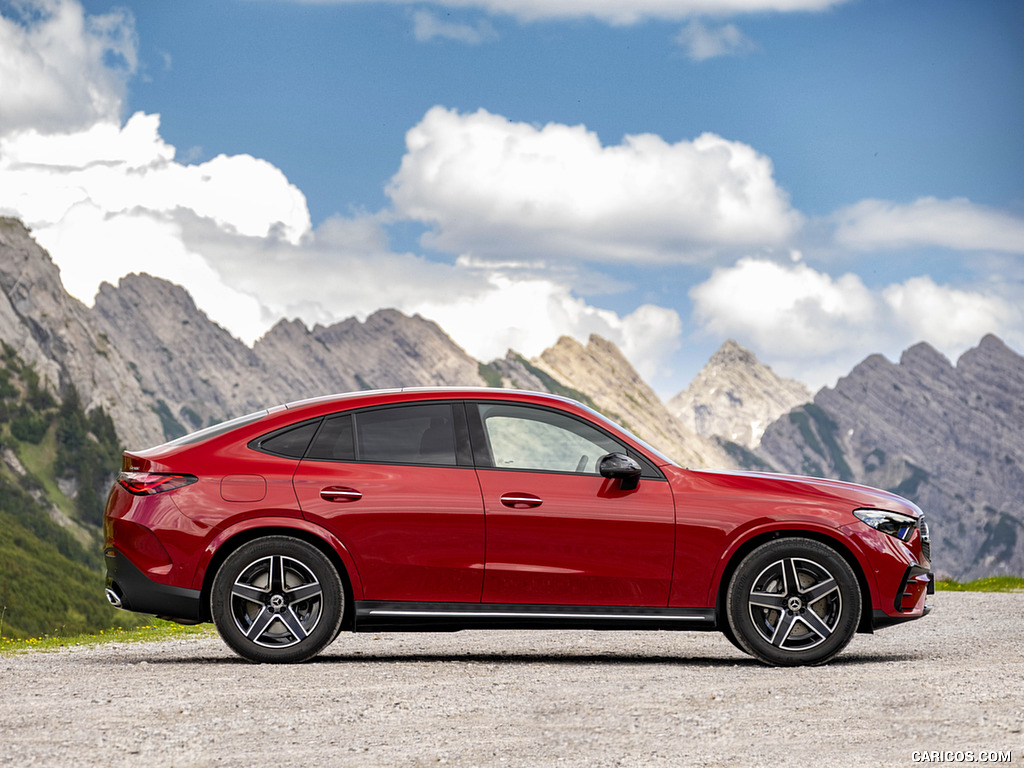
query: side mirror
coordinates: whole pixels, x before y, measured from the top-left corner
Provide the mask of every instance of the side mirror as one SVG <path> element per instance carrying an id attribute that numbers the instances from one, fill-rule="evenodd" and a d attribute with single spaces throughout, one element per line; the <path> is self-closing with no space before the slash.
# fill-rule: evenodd
<path id="1" fill-rule="evenodd" d="M 620 480 L 620 488 L 624 491 L 634 490 L 638 487 L 642 469 L 638 462 L 622 452 L 614 452 L 605 455 L 600 460 L 598 466 L 599 472 L 602 477 Z"/>

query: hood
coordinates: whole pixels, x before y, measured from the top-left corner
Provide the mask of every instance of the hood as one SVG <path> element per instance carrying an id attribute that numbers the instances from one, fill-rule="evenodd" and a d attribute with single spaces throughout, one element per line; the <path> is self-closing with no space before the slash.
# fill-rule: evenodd
<path id="1" fill-rule="evenodd" d="M 891 492 L 853 483 L 832 479 L 770 473 L 700 469 L 702 470 L 687 470 L 690 474 L 713 486 L 774 495 L 779 494 L 789 496 L 798 495 L 810 499 L 839 502 L 852 508 L 876 508 L 906 514 L 916 518 L 922 515 L 921 510 L 912 502 Z"/>

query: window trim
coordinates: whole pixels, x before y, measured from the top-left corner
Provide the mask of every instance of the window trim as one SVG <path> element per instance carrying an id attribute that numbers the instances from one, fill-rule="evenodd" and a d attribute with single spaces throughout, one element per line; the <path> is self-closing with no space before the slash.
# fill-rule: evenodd
<path id="1" fill-rule="evenodd" d="M 435 399 L 411 401 L 344 410 L 309 419 L 283 427 L 251 440 L 247 445 L 251 449 L 270 455 L 302 461 L 311 461 L 331 463 L 406 466 L 449 468 L 474 468 L 472 451 L 464 403 L 460 400 Z M 358 415 L 372 412 L 448 404 L 451 408 L 456 463 L 435 463 L 371 460 L 359 458 L 360 450 L 358 427 Z M 310 449 L 315 443 L 328 420 L 339 416 L 349 416 L 353 421 L 353 448 L 356 458 L 350 459 L 318 458 L 309 456 Z M 263 447 L 262 443 L 277 436 L 309 424 L 316 421 L 321 421 L 300 458 L 271 451 Z"/>
<path id="2" fill-rule="evenodd" d="M 575 421 L 599 432 L 625 448 L 627 455 L 638 461 L 643 469 L 641 479 L 666 481 L 666 476 L 655 463 L 621 436 L 582 416 L 548 405 L 511 400 L 482 398 L 473 400 L 453 399 L 416 400 L 337 411 L 288 425 L 250 440 L 246 447 L 268 455 L 299 461 L 311 461 L 331 463 L 497 470 L 505 472 L 524 472 L 585 477 L 601 477 L 597 474 L 569 471 L 526 468 L 494 467 L 493 455 L 478 406 L 485 405 L 509 406 L 550 412 Z M 368 460 L 360 458 L 346 459 L 312 458 L 307 455 L 329 418 L 346 415 L 353 418 L 353 440 L 356 457 L 360 451 L 356 417 L 361 413 L 446 403 L 451 406 L 455 444 L 456 464 Z M 313 422 L 320 422 L 301 457 L 296 457 L 271 451 L 263 447 L 262 443 L 281 434 L 300 428 Z"/>

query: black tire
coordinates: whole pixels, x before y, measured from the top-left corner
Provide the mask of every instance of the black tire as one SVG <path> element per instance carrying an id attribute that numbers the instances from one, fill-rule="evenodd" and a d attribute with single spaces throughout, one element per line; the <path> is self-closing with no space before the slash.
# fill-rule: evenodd
<path id="1" fill-rule="evenodd" d="M 727 619 L 721 623 L 719 628 L 722 633 L 729 642 L 742 653 L 749 655 L 749 653 L 740 643 L 736 637 Z"/>
<path id="2" fill-rule="evenodd" d="M 826 663 L 845 648 L 857 630 L 862 610 L 862 596 L 855 574 L 846 560 L 831 547 L 814 540 L 794 537 L 773 540 L 756 548 L 742 560 L 731 578 L 727 591 L 726 615 L 729 626 L 739 647 L 762 662 L 777 666 L 817 665 Z"/>
<path id="3" fill-rule="evenodd" d="M 218 569 L 211 590 L 211 615 L 222 638 L 237 654 L 253 662 L 288 663 L 302 662 L 314 656 L 336 638 L 344 614 L 345 594 L 338 571 L 322 552 L 307 542 L 288 536 L 268 536 L 248 542 L 231 554 Z"/>

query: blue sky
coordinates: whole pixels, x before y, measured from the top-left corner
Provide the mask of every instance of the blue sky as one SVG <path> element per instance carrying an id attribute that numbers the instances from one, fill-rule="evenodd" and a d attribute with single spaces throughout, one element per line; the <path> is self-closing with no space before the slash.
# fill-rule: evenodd
<path id="1" fill-rule="evenodd" d="M 99 282 L 146 270 L 186 285 L 211 317 L 250 343 L 282 316 L 325 323 L 390 305 L 435 319 L 474 356 L 489 360 L 510 346 L 533 356 L 562 335 L 611 337 L 665 397 L 682 388 L 726 337 L 735 338 L 780 372 L 820 387 L 875 351 L 895 358 L 909 345 L 925 339 L 953 358 L 991 331 L 1024 349 L 1024 6 L 1020 2 L 921 0 L 554 0 L 139 2 L 0 2 L 0 211 L 25 218 L 60 266 L 69 290 L 89 304 Z"/>
<path id="2" fill-rule="evenodd" d="M 298 4 L 267 2 L 139 3 L 133 6 L 145 75 L 130 86 L 129 108 L 162 114 L 162 136 L 180 149 L 202 148 L 202 157 L 245 152 L 270 160 L 307 194 L 314 222 L 352 206 L 383 207 L 387 202 L 382 189 L 404 151 L 404 134 L 435 104 L 470 113 L 480 108 L 528 123 L 584 124 L 611 145 L 627 134 L 653 132 L 672 142 L 710 132 L 751 145 L 771 158 L 796 207 L 809 214 L 823 214 L 868 196 L 889 199 L 966 196 L 978 203 L 1000 205 L 1020 194 L 1024 144 L 1015 128 L 1024 127 L 1024 10 L 1018 2 L 859 1 L 823 13 L 759 14 L 731 19 L 757 47 L 746 54 L 693 63 L 674 40 L 683 24 L 647 22 L 623 28 L 592 21 L 520 23 L 509 17 L 455 12 L 461 24 L 491 23 L 496 39 L 473 46 L 442 39 L 416 43 L 410 6 L 377 4 Z M 109 4 L 88 3 L 96 13 L 109 9 Z M 441 7 L 422 5 L 440 16 Z"/>

